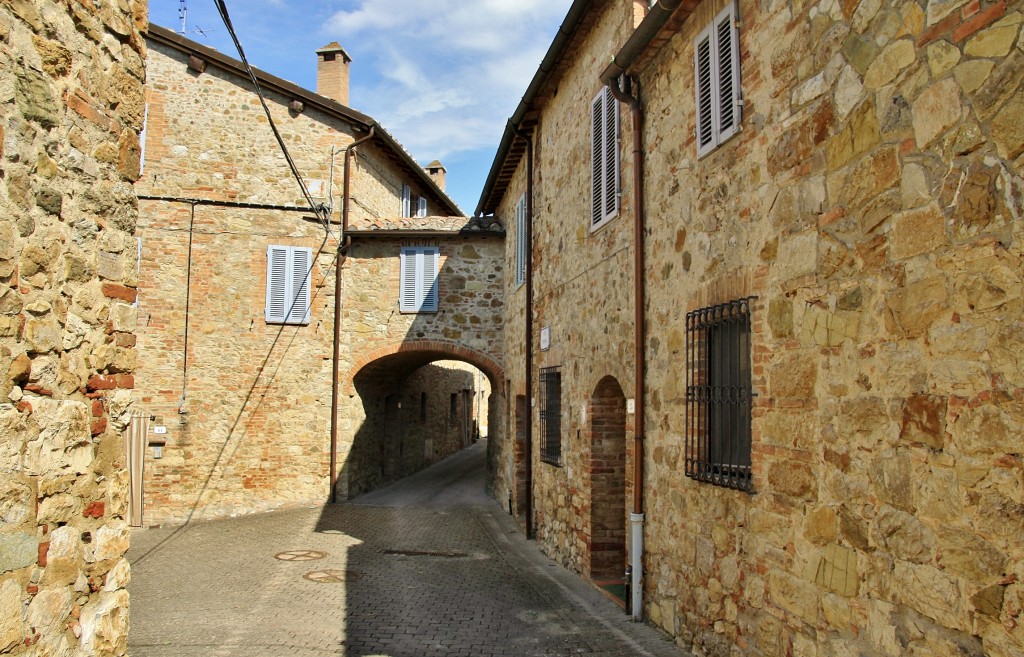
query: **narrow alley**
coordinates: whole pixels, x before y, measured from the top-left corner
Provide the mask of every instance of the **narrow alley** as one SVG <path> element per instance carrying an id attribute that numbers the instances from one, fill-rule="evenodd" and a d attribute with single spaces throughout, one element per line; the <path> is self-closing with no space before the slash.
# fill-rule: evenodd
<path id="1" fill-rule="evenodd" d="M 137 657 L 344 655 L 350 657 L 597 655 L 682 656 L 686 654 L 651 626 L 630 622 L 619 606 L 576 576 L 542 555 L 484 489 L 486 441 L 482 441 L 422 472 L 344 504 L 199 523 L 177 528 L 135 530 L 128 556 L 132 565 L 132 625 L 128 652 Z"/>

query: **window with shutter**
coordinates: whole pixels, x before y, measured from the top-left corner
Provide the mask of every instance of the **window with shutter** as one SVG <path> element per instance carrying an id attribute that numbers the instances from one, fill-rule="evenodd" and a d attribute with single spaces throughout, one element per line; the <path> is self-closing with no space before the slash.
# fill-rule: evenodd
<path id="1" fill-rule="evenodd" d="M 401 209 L 401 217 L 411 217 L 411 189 L 407 184 L 403 184 L 402 190 Z"/>
<path id="2" fill-rule="evenodd" d="M 269 323 L 298 324 L 308 324 L 310 320 L 310 280 L 313 261 L 312 248 L 270 245 L 267 251 L 267 275 L 265 319 Z"/>
<path id="3" fill-rule="evenodd" d="M 437 312 L 439 293 L 438 284 L 439 247 L 403 247 L 400 252 L 400 280 L 399 303 L 401 312 L 415 313 L 422 312 Z"/>
<path id="4" fill-rule="evenodd" d="M 518 286 L 524 284 L 526 277 L 526 260 L 527 256 L 526 233 L 527 209 L 526 196 L 524 193 L 520 198 L 515 207 L 515 231 L 516 235 L 515 252 L 515 285 Z"/>
<path id="5" fill-rule="evenodd" d="M 596 229 L 616 216 L 618 212 L 620 191 L 619 184 L 619 111 L 618 102 L 606 86 L 593 99 L 591 108 L 592 132 L 592 203 L 591 230 Z"/>
<path id="6" fill-rule="evenodd" d="M 694 49 L 697 148 L 699 156 L 703 156 L 724 142 L 739 131 L 741 112 L 738 32 L 736 27 L 735 4 L 730 4 L 696 37 Z"/>

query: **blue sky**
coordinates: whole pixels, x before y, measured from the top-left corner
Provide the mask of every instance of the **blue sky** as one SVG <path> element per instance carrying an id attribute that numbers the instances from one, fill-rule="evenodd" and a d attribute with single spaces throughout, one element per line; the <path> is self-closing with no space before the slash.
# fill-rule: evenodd
<path id="1" fill-rule="evenodd" d="M 422 165 L 439 158 L 447 168 L 447 192 L 467 214 L 473 213 L 505 125 L 536 71 L 572 0 L 225 0 L 232 22 L 252 65 L 314 91 L 316 84 L 316 49 L 337 40 L 352 57 L 350 106 L 377 119 Z M 238 58 L 212 0 L 187 0 L 186 37 Z M 177 31 L 181 30 L 180 0 L 150 0 L 150 21 Z"/>

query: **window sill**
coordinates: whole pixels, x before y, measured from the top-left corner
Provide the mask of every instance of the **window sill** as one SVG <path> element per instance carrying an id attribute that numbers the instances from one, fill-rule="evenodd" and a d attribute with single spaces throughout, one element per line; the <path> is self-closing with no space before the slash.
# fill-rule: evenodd
<path id="1" fill-rule="evenodd" d="M 596 224 L 591 224 L 589 232 L 592 236 L 593 235 L 599 232 L 606 226 L 615 221 L 622 214 L 621 209 L 619 211 L 607 218 L 601 221 Z"/>

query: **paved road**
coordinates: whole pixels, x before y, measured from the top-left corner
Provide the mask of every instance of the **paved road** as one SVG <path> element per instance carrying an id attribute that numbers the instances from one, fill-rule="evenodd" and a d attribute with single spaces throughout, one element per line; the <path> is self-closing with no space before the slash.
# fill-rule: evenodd
<path id="1" fill-rule="evenodd" d="M 481 442 L 425 471 L 350 503 L 193 524 L 179 529 L 136 529 L 128 559 L 132 561 L 130 654 L 134 657 L 285 656 L 343 655 L 347 657 L 536 656 L 571 655 L 677 657 L 686 655 L 654 628 L 630 622 L 617 605 L 539 552 L 484 490 L 485 445 Z"/>

